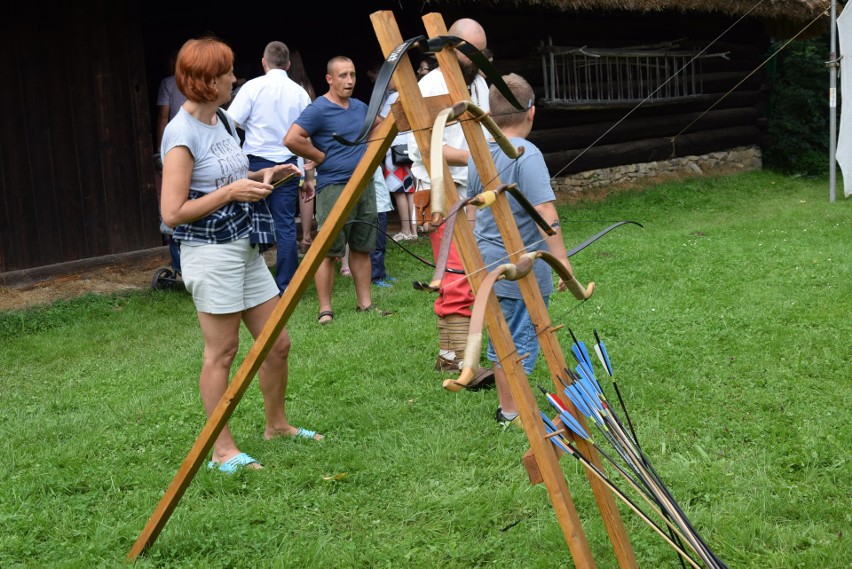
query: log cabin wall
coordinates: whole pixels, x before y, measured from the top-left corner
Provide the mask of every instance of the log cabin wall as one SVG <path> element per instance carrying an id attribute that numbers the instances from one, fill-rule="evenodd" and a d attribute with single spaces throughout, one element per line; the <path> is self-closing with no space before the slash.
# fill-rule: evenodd
<path id="1" fill-rule="evenodd" d="M 327 57 L 346 52 L 363 71 L 381 55 L 368 15 L 379 9 L 393 9 L 407 38 L 422 33 L 421 13 L 440 11 L 448 25 L 459 17 L 474 17 L 484 24 L 500 73 L 518 72 L 532 82 L 539 97 L 544 94 L 543 71 L 538 49 L 550 37 L 556 45 L 616 48 L 681 40 L 681 44 L 703 47 L 722 35 L 711 51 L 730 51 L 730 60 L 711 59 L 703 64 L 705 99 L 632 108 L 599 108 L 547 109 L 540 103 L 531 140 L 542 149 L 552 176 L 764 143 L 766 73 L 761 69 L 725 98 L 721 96 L 761 65 L 770 41 L 760 20 L 691 13 L 561 13 L 538 8 L 510 9 L 454 4 L 412 8 L 407 4 L 375 0 L 334 9 L 340 23 L 329 27 L 346 31 L 317 38 L 315 26 L 289 27 L 283 33 L 277 19 L 264 19 L 249 26 L 235 26 L 228 11 L 208 10 L 201 14 L 194 6 L 160 11 L 133 1 L 82 0 L 74 4 L 45 0 L 33 5 L 18 4 L 0 22 L 4 45 L 1 68 L 5 80 L 0 99 L 4 113 L 0 134 L 0 274 L 10 275 L 33 268 L 161 248 L 152 155 L 152 96 L 159 81 L 161 61 L 184 40 L 207 29 L 224 37 L 234 48 L 238 58 L 258 60 L 268 40 L 281 38 L 315 64 L 308 71 L 321 76 Z M 299 4 L 286 8 L 293 21 L 310 21 L 314 6 Z M 705 111 L 703 118 L 671 143 L 672 138 Z"/>
<path id="2" fill-rule="evenodd" d="M 150 125 L 137 3 L 99 1 L 79 3 L 50 2 L 16 6 L 0 24 L 4 45 L 0 71 L 4 79 L 0 99 L 3 114 L 0 141 L 0 273 L 74 260 L 161 246 L 151 151 Z"/>
<path id="3" fill-rule="evenodd" d="M 495 65 L 501 73 L 518 72 L 534 86 L 537 98 L 536 122 L 529 139 L 542 150 L 552 177 L 627 164 L 642 163 L 765 143 L 766 110 L 768 89 L 766 73 L 759 68 L 768 54 L 770 40 L 759 20 L 746 18 L 739 22 L 734 18 L 701 14 L 661 13 L 640 15 L 628 12 L 604 14 L 552 14 L 505 10 L 502 15 L 490 14 L 484 22 L 495 57 Z M 709 58 L 702 61 L 701 74 L 704 96 L 670 102 L 639 105 L 639 99 L 632 104 L 617 106 L 585 104 L 567 108 L 548 108 L 545 99 L 544 73 L 539 48 L 550 37 L 553 45 L 596 48 L 623 48 L 673 42 L 699 52 L 713 42 L 707 53 L 728 52 L 727 58 Z"/>

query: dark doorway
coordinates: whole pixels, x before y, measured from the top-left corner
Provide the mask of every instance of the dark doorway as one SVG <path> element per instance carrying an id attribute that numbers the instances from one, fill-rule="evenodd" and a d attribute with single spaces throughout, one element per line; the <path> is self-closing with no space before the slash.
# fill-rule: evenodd
<path id="1" fill-rule="evenodd" d="M 271 9 L 266 6 L 240 6 L 241 10 L 212 8 L 202 12 L 197 5 L 170 5 L 161 9 L 142 8 L 143 47 L 145 56 L 149 100 L 153 110 L 159 81 L 167 74 L 167 59 L 188 39 L 210 33 L 227 42 L 236 53 L 235 70 L 238 76 L 250 79 L 263 73 L 260 62 L 265 45 L 270 41 L 277 40 L 300 52 L 312 83 L 318 95 L 326 92 L 325 65 L 332 56 L 345 55 L 353 59 L 359 74 L 355 97 L 368 102 L 373 88 L 366 76 L 367 68 L 383 58 L 369 15 L 380 10 L 393 11 L 404 39 L 423 34 L 422 15 L 436 10 L 424 9 L 421 2 L 381 0 L 333 5 L 324 2 L 279 4 Z M 442 9 L 447 25 L 453 22 L 447 10 Z"/>

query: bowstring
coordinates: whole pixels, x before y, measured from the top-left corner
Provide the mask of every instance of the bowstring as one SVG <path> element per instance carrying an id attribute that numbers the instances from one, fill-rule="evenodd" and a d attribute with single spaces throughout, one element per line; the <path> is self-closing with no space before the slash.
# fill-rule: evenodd
<path id="1" fill-rule="evenodd" d="M 691 64 L 717 42 L 727 33 L 766 0 L 759 0 L 757 3 L 700 51 L 662 83 L 657 88 L 638 103 L 603 133 L 551 177 L 552 180 L 557 177 L 600 141 L 608 134 L 637 110 L 671 81 L 682 71 Z"/>
<path id="2" fill-rule="evenodd" d="M 639 102 L 617 121 L 552 176 L 551 180 L 556 178 L 587 152 L 598 144 L 603 138 L 624 121 L 675 78 L 680 73 L 725 36 L 725 35 L 747 17 L 762 4 L 767 0 L 759 0 L 708 44 L 683 65 L 653 91 Z M 722 98 L 716 101 L 698 117 L 671 139 L 673 146 L 675 138 L 679 136 L 719 103 L 726 96 L 756 72 L 772 58 L 828 12 L 825 10 L 800 30 L 794 37 L 789 40 L 778 50 L 759 65 L 732 89 L 725 93 Z M 458 118 L 455 122 L 459 122 L 473 120 L 479 122 L 476 118 Z M 417 132 L 431 129 L 431 127 L 425 127 L 421 129 L 414 129 L 402 132 Z M 364 144 L 373 140 L 366 140 Z M 511 110 L 508 114 L 516 112 Z"/>
<path id="3" fill-rule="evenodd" d="M 812 20 L 787 41 L 779 48 L 765 59 L 735 85 L 714 102 L 696 118 L 670 139 L 672 143 L 672 156 L 674 156 L 675 139 L 680 136 L 720 103 L 724 99 L 746 81 L 784 49 L 821 18 L 825 16 L 828 10 L 826 10 Z"/>
<path id="4" fill-rule="evenodd" d="M 436 264 L 423 258 L 407 248 L 401 243 L 393 238 L 389 233 L 377 225 L 367 221 L 361 220 L 347 220 L 344 225 L 354 224 L 357 223 L 372 226 L 386 236 L 388 240 L 392 242 L 409 255 L 423 264 L 435 268 Z M 446 268 L 445 272 L 456 275 L 460 275 L 458 279 L 447 282 L 447 286 L 452 286 L 464 280 L 469 280 L 470 276 L 477 274 L 483 271 L 490 271 L 490 267 L 495 267 L 502 263 L 503 260 L 509 261 L 511 253 L 507 253 L 506 255 L 501 257 L 494 262 L 472 272 L 468 273 L 458 269 Z M 530 248 L 545 241 L 545 239 L 541 239 L 530 244 Z M 526 251 L 528 247 L 525 247 L 514 252 L 521 253 Z"/>
<path id="5" fill-rule="evenodd" d="M 539 239 L 513 252 L 509 252 L 490 263 L 485 264 L 481 267 L 469 273 L 446 267 L 445 274 L 461 275 L 456 279 L 447 281 L 446 277 L 442 275 L 441 288 L 447 288 L 458 285 L 463 281 L 467 281 L 470 287 L 470 278 L 483 272 L 489 272 L 494 268 L 506 261 L 510 261 L 513 254 L 521 254 L 546 241 L 546 237 L 540 237 Z M 363 223 L 374 227 L 405 252 L 425 265 L 435 268 L 436 264 L 426 260 L 409 250 L 385 231 L 376 225 L 365 221 L 351 220 L 345 223 Z M 584 304 L 589 299 L 584 299 L 578 303 L 562 310 L 560 316 L 566 316 Z M 520 157 L 519 155 L 491 178 L 489 183 L 500 178 L 500 174 L 506 172 Z M 432 126 L 419 129 L 411 129 L 397 132 L 397 135 L 432 130 Z M 449 124 L 471 121 L 481 123 L 481 118 L 458 118 Z M 446 216 L 442 224 L 452 217 L 466 210 L 463 206 Z M 368 138 L 358 144 L 366 145 L 377 140 L 384 140 L 379 138 L 372 139 Z M 518 352 L 516 348 L 509 354 L 497 362 L 500 363 Z M 513 114 L 519 111 L 509 111 L 505 113 L 490 114 L 493 116 Z M 547 328 L 541 326 L 541 331 L 537 331 L 535 336 L 540 336 Z M 599 222 L 599 220 L 587 220 L 591 222 Z"/>
<path id="6" fill-rule="evenodd" d="M 470 278 L 475 275 L 485 272 L 489 272 L 501 264 L 505 261 L 510 261 L 511 255 L 524 253 L 531 248 L 546 241 L 545 237 L 538 240 L 512 252 L 508 252 L 491 263 L 485 264 L 482 267 L 471 272 L 456 272 L 459 270 L 448 268 L 444 272 L 460 276 L 453 280 L 442 279 L 442 288 L 448 288 L 457 285 L 463 281 L 467 281 L 470 285 Z M 382 229 L 377 225 L 364 220 L 349 220 L 344 224 L 351 224 L 358 223 L 372 226 L 385 235 L 389 241 L 391 241 L 412 257 L 424 264 L 433 268 L 436 266 L 435 263 L 426 260 L 408 249 L 403 245 L 397 241 L 386 231 Z"/>
<path id="7" fill-rule="evenodd" d="M 491 267 L 496 267 L 504 261 L 510 260 L 511 252 L 488 264 L 470 273 L 464 273 L 459 277 L 444 284 L 446 278 L 442 279 L 442 288 L 447 288 L 457 285 L 463 280 L 469 281 L 471 276 L 484 272 L 490 272 Z M 348 220 L 346 224 L 359 223 L 373 226 L 390 240 L 411 256 L 427 266 L 435 267 L 435 265 L 409 250 L 386 232 L 376 225 L 366 221 L 356 220 Z M 563 319 L 568 315 L 588 301 L 588 299 L 584 299 L 577 303 L 563 309 L 557 314 L 557 318 L 551 318 L 551 327 L 553 322 Z M 521 249 L 515 251 L 515 253 L 525 252 L 529 247 L 533 247 L 545 241 L 543 238 Z M 515 347 L 511 352 L 504 357 L 499 359 L 497 362 L 499 364 L 518 353 Z M 537 338 L 549 328 L 538 324 L 536 334 Z M 458 274 L 452 269 L 447 268 L 444 273 Z M 550 315 L 552 306 L 551 305 L 547 311 Z"/>
<path id="8" fill-rule="evenodd" d="M 377 225 L 365 220 L 352 219 L 345 222 L 344 225 L 359 224 L 369 225 L 386 236 L 387 240 L 392 242 L 410 256 L 421 263 L 430 267 L 435 268 L 435 263 L 427 260 L 410 250 L 400 242 L 396 240 L 386 231 Z M 461 272 L 455 269 L 451 269 L 447 268 L 445 272 L 450 272 L 456 274 L 463 274 L 463 271 Z"/>

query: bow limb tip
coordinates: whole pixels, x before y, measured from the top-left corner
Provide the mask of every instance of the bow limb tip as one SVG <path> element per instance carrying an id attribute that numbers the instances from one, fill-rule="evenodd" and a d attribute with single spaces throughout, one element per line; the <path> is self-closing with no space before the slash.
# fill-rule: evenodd
<path id="1" fill-rule="evenodd" d="M 495 203 L 497 198 L 496 194 L 493 190 L 491 191 L 485 191 L 481 193 L 473 199 L 471 201 L 472 204 L 477 206 L 480 209 L 484 209 L 491 206 Z"/>
<path id="2" fill-rule="evenodd" d="M 415 290 L 425 291 L 430 292 L 439 292 L 440 281 L 436 287 L 431 283 L 427 283 L 420 281 L 412 281 L 412 285 Z"/>
<path id="3" fill-rule="evenodd" d="M 467 111 L 470 104 L 472 104 L 467 101 L 462 101 L 455 104 L 451 107 L 451 111 L 447 117 L 447 122 L 453 121 L 458 119 Z"/>
<path id="4" fill-rule="evenodd" d="M 457 392 L 466 388 L 474 378 L 475 374 L 471 368 L 463 368 L 458 379 L 447 379 L 443 381 L 442 386 L 444 389 L 452 392 Z"/>
<path id="5" fill-rule="evenodd" d="M 593 280 L 584 288 L 582 284 L 574 278 L 570 282 L 566 283 L 574 296 L 578 300 L 586 300 L 592 296 L 595 288 L 595 284 Z"/>

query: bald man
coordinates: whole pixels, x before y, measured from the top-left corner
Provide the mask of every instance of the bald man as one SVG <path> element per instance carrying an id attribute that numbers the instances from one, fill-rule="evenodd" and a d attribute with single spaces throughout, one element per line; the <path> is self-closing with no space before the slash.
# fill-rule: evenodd
<path id="1" fill-rule="evenodd" d="M 439 350 L 435 370 L 458 373 L 462 364 L 474 297 L 467 281 L 461 274 L 446 272 L 443 278 L 441 288 L 434 304 L 434 311 L 438 318 L 438 342 Z M 470 153 L 461 126 L 457 123 L 446 127 L 444 135 L 443 155 L 448 164 L 453 181 L 460 196 L 465 195 Z M 485 111 L 489 110 L 488 84 L 479 73 L 478 67 L 457 49 L 456 54 L 473 103 Z M 463 18 L 453 23 L 448 30 L 449 35 L 461 38 L 481 51 L 487 47 L 487 37 L 484 29 L 476 20 Z M 417 182 L 417 190 L 427 190 L 431 187 L 429 176 L 413 135 L 408 136 L 409 154 L 413 162 L 411 170 Z M 419 86 L 423 97 L 447 94 L 449 89 L 439 66 L 420 79 Z M 479 386 L 493 380 L 493 371 L 486 366 L 480 370 L 470 386 Z M 444 227 L 442 224 L 438 229 L 429 234 L 434 254 L 437 256 Z M 453 244 L 447 264 L 448 269 L 463 270 L 460 259 Z"/>

